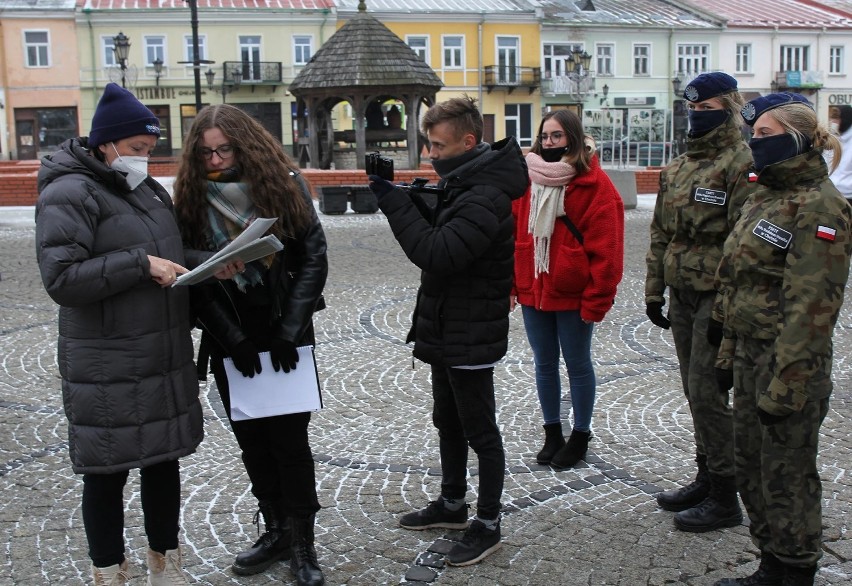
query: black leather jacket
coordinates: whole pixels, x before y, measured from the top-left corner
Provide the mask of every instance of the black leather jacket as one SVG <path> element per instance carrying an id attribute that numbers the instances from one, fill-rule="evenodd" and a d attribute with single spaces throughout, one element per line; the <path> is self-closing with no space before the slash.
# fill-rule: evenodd
<path id="1" fill-rule="evenodd" d="M 264 277 L 259 296 L 264 302 L 251 308 L 252 312 L 264 312 L 265 315 L 246 315 L 246 304 L 239 296 L 245 296 L 232 281 L 215 281 L 193 286 L 191 295 L 192 309 L 198 327 L 203 331 L 198 363 L 199 379 L 205 380 L 209 356 L 228 356 L 239 343 L 250 337 L 244 325 L 251 321 L 269 323 L 262 338 L 275 337 L 300 345 L 314 343 L 312 323 L 313 313 L 326 307 L 322 293 L 328 274 L 327 247 L 324 232 L 307 189 L 303 183 L 303 195 L 309 203 L 311 219 L 305 232 L 297 237 L 283 240 L 284 249 L 276 254 L 276 258 Z M 257 349 L 265 350 L 262 340 Z"/>

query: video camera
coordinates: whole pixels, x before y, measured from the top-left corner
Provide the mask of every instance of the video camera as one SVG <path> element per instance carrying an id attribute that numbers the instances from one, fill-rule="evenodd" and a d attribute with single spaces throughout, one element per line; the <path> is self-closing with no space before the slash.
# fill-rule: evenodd
<path id="1" fill-rule="evenodd" d="M 394 178 L 394 163 L 392 158 L 383 156 L 377 151 L 365 155 L 365 170 L 367 175 L 376 175 L 388 181 L 392 182 Z M 442 188 L 427 185 L 429 179 L 423 178 L 416 178 L 409 184 L 403 183 L 396 186 L 410 193 L 424 193 L 442 196 L 445 192 Z"/>

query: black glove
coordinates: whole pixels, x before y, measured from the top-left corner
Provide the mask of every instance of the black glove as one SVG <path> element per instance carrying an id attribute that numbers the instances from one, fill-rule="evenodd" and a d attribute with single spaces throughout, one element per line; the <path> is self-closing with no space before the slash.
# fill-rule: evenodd
<path id="1" fill-rule="evenodd" d="M 663 329 L 669 329 L 671 324 L 669 319 L 666 318 L 662 313 L 663 302 L 651 302 L 646 304 L 646 314 L 653 324 Z"/>
<path id="2" fill-rule="evenodd" d="M 379 200 L 396 187 L 394 184 L 376 175 L 369 175 L 368 177 L 370 181 L 369 187 Z"/>
<path id="3" fill-rule="evenodd" d="M 709 344 L 715 347 L 719 347 L 723 339 L 723 323 L 711 318 L 710 318 L 708 323 L 706 336 Z"/>
<path id="4" fill-rule="evenodd" d="M 788 418 L 792 413 L 785 415 L 775 415 L 767 412 L 760 408 L 757 409 L 758 417 L 762 425 L 766 426 L 770 426 L 778 423 Z"/>
<path id="5" fill-rule="evenodd" d="M 250 340 L 246 339 L 239 343 L 232 351 L 231 356 L 235 366 L 240 373 L 245 377 L 253 378 L 256 373 L 261 373 L 262 369 L 259 355 L 254 345 Z"/>
<path id="6" fill-rule="evenodd" d="M 717 382 L 718 390 L 722 393 L 726 393 L 733 388 L 734 381 L 733 370 L 722 369 L 717 367 L 715 370 L 715 377 Z"/>
<path id="7" fill-rule="evenodd" d="M 270 347 L 270 356 L 273 367 L 276 372 L 283 368 L 284 372 L 287 373 L 296 368 L 299 357 L 295 344 L 278 338 L 273 338 Z"/>

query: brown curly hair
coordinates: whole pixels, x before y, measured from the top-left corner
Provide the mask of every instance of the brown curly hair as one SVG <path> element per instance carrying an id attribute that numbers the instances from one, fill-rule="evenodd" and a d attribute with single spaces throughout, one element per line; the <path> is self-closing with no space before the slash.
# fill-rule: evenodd
<path id="1" fill-rule="evenodd" d="M 206 106 L 198 113 L 185 139 L 181 163 L 176 175 L 174 186 L 175 210 L 184 241 L 188 246 L 199 249 L 207 248 L 205 228 L 208 224 L 207 213 L 207 171 L 200 151 L 204 132 L 217 127 L 234 148 L 237 163 L 241 171 L 241 181 L 247 184 L 250 196 L 259 217 L 274 217 L 279 219 L 270 231 L 279 238 L 294 237 L 303 232 L 311 219 L 308 204 L 303 197 L 300 182 L 290 173 L 298 167 L 285 152 L 280 142 L 245 111 L 228 104 Z"/>

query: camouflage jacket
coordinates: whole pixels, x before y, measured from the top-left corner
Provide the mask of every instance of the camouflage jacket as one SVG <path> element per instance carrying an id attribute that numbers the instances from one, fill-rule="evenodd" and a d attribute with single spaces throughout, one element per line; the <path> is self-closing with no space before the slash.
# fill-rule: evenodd
<path id="1" fill-rule="evenodd" d="M 748 182 L 748 172 L 752 164 L 751 152 L 734 120 L 730 119 L 725 123 L 704 136 L 689 141 L 687 152 L 674 160 L 660 173 L 660 185 L 650 232 L 650 247 L 646 257 L 647 270 L 645 288 L 645 303 L 662 302 L 665 286 L 698 291 L 713 291 L 715 274 L 724 241 L 734 224 L 737 215 L 746 198 L 754 189 L 755 183 Z"/>
<path id="2" fill-rule="evenodd" d="M 758 399 L 758 406 L 769 413 L 783 415 L 800 410 L 807 400 L 825 398 L 831 393 L 832 333 L 842 304 L 852 251 L 852 207 L 829 181 L 826 165 L 818 151 L 809 152 L 765 168 L 759 175 L 757 191 L 747 203 L 724 248 L 717 274 L 719 291 L 713 317 L 724 322 L 727 339 L 720 352 L 720 362 L 731 359 L 732 338 L 743 337 L 771 340 L 773 344 L 773 379 Z"/>

